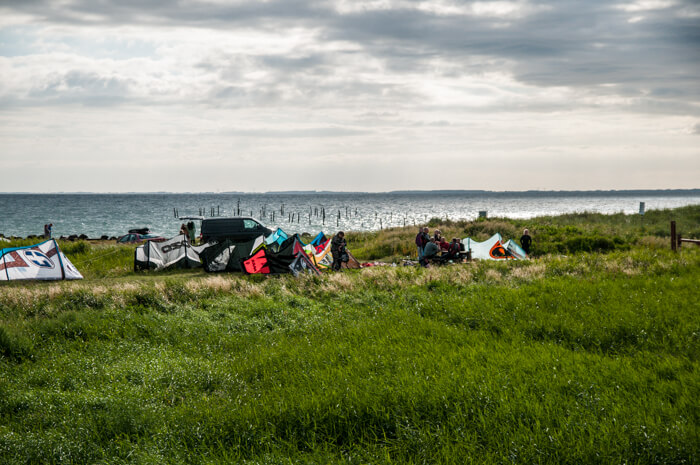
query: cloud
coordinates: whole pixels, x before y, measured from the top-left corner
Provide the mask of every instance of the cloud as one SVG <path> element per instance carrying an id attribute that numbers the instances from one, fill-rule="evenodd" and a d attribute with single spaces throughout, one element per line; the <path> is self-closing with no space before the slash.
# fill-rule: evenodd
<path id="1" fill-rule="evenodd" d="M 575 152 L 582 165 L 584 154 L 599 157 L 641 153 L 672 146 L 690 159 L 698 151 L 685 139 L 700 115 L 700 7 L 692 0 L 557 1 L 540 3 L 533 0 L 460 1 L 448 0 L 271 0 L 262 2 L 211 0 L 181 2 L 172 0 L 102 2 L 33 0 L 1 2 L 0 13 L 0 124 L 8 128 L 0 134 L 5 152 L 37 161 L 54 146 L 32 142 L 44 138 L 65 140 L 62 156 L 81 158 L 99 152 L 128 164 L 143 156 L 160 161 L 182 156 L 184 161 L 246 158 L 251 163 L 259 159 L 353 160 L 358 171 L 370 169 L 373 158 L 411 165 L 432 155 L 467 166 L 493 155 L 538 160 L 537 154 L 560 157 Z M 108 142 L 71 138 L 75 127 L 89 127 Z M 532 168 L 551 175 L 550 165 L 562 168 L 566 163 L 539 162 Z M 646 143 L 645 150 L 623 146 L 615 138 Z M 54 126 L 71 113 L 71 125 Z M 31 121 L 16 128 L 16 121 Z"/>
<path id="2" fill-rule="evenodd" d="M 67 3 L 43 1 L 4 3 L 2 9 L 9 13 L 33 16 L 36 23 L 84 30 L 116 35 L 126 24 L 149 33 L 132 32 L 141 49 L 162 61 L 172 60 L 171 76 L 163 76 L 161 91 L 170 87 L 182 97 L 191 98 L 192 91 L 176 90 L 187 85 L 180 72 L 187 72 L 203 86 L 199 98 L 222 99 L 237 104 L 288 102 L 331 95 L 386 97 L 392 93 L 398 99 L 421 93 L 399 83 L 408 74 L 436 80 L 447 76 L 470 77 L 496 72 L 510 73 L 521 84 L 546 88 L 566 86 L 596 93 L 600 85 L 617 85 L 605 93 L 623 89 L 643 95 L 645 99 L 687 101 L 688 97 L 697 98 L 698 88 L 695 77 L 700 73 L 700 28 L 688 11 L 696 11 L 693 1 L 647 0 L 617 4 L 601 1 L 581 2 L 563 1 L 543 6 L 527 1 L 473 2 L 469 3 L 390 1 L 381 2 L 307 1 L 231 2 L 178 2 L 159 0 L 144 2 L 96 2 L 84 0 Z M 225 37 L 244 39 L 252 30 L 258 36 L 250 49 L 231 44 Z M 178 56 L 178 44 L 202 58 L 195 64 L 186 56 Z M 631 14 L 645 13 L 644 22 L 629 24 Z M 124 46 L 97 46 L 103 56 Z M 188 37 L 193 30 L 207 31 L 210 38 Z M 148 34 L 163 45 L 153 50 L 146 38 Z M 82 56 L 90 53 L 83 43 L 72 51 Z M 95 84 L 92 88 L 101 96 L 105 89 Z M 261 50 L 259 45 L 269 42 L 269 50 Z M 177 28 L 182 37 L 174 38 L 173 30 Z M 255 81 L 256 90 L 250 90 L 250 81 Z M 44 37 L 44 46 L 50 46 L 50 39 Z M 59 40 L 54 45 L 72 46 Z"/>

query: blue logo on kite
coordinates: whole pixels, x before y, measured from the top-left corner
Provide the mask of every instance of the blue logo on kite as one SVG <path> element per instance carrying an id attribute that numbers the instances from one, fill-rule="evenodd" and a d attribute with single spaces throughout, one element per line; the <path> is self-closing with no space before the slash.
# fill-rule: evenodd
<path id="1" fill-rule="evenodd" d="M 38 267 L 43 268 L 47 268 L 51 269 L 55 267 L 53 263 L 44 253 L 36 250 L 24 250 L 24 254 L 29 263 L 31 263 Z"/>

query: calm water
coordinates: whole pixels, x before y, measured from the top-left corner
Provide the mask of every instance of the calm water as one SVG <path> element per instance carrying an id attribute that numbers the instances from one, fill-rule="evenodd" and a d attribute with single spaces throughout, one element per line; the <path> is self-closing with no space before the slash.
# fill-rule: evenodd
<path id="1" fill-rule="evenodd" d="M 174 207 L 180 216 L 205 214 L 210 217 L 212 207 L 222 216 L 236 215 L 240 207 L 241 215 L 252 216 L 272 228 L 279 226 L 289 233 L 346 230 L 375 230 L 382 227 L 420 224 L 433 217 L 456 219 L 475 219 L 482 210 L 487 211 L 489 217 L 500 216 L 522 218 L 585 211 L 608 213 L 639 213 L 639 202 L 645 202 L 646 210 L 670 208 L 700 203 L 700 190 L 684 191 L 670 191 L 571 193 L 382 193 L 248 194 L 0 194 L 0 232 L 6 236 L 41 235 L 45 223 L 53 223 L 54 236 L 84 233 L 91 237 L 119 235 L 134 227 L 148 227 L 153 231 L 169 237 L 178 233 L 181 221 L 174 217 Z M 292 212 L 295 216 L 294 223 L 289 222 Z M 323 208 L 326 214 L 325 223 L 322 216 Z"/>

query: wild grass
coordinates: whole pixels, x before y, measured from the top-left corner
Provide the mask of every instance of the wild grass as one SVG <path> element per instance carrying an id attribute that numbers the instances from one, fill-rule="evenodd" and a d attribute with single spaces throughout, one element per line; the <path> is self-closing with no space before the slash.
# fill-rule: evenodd
<path id="1" fill-rule="evenodd" d="M 700 324 L 699 301 L 700 248 L 670 249 L 630 240 L 628 248 L 599 253 L 551 254 L 523 262 L 459 264 L 436 268 L 380 267 L 314 277 L 261 277 L 179 270 L 163 274 L 126 271 L 133 249 L 90 244 L 66 250 L 87 276 L 83 281 L 52 283 L 11 283 L 0 286 L 0 464 L 90 463 L 347 463 L 552 463 L 649 463 L 670 464 L 695 463 L 700 454 L 697 431 L 700 420 Z M 378 232 L 372 240 L 403 240 L 400 232 Z"/>

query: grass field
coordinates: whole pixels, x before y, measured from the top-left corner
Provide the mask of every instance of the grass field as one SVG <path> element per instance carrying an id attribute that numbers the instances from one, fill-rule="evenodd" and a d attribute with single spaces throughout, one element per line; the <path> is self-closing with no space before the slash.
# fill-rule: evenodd
<path id="1" fill-rule="evenodd" d="M 657 226 L 632 225 L 639 217 L 543 218 L 528 222 L 541 253 L 527 262 L 463 264 L 438 268 L 384 267 L 314 277 L 215 275 L 194 271 L 137 274 L 132 271 L 133 248 L 105 244 L 67 243 L 61 246 L 86 276 L 84 281 L 61 283 L 11 283 L 0 286 L 0 463 L 280 463 L 552 463 L 691 464 L 700 458 L 700 362 L 700 247 L 687 247 L 671 253 L 662 223 L 673 215 L 685 231 L 700 230 L 700 206 L 662 213 Z M 412 228 L 350 235 L 350 248 L 360 259 L 397 258 L 412 252 Z M 620 237 L 612 248 L 543 253 L 550 243 L 563 243 L 575 237 Z M 511 237 L 524 225 L 518 221 L 498 219 L 467 224 L 438 224 L 448 236 L 471 229 L 485 238 L 494 227 L 512 228 Z"/>

